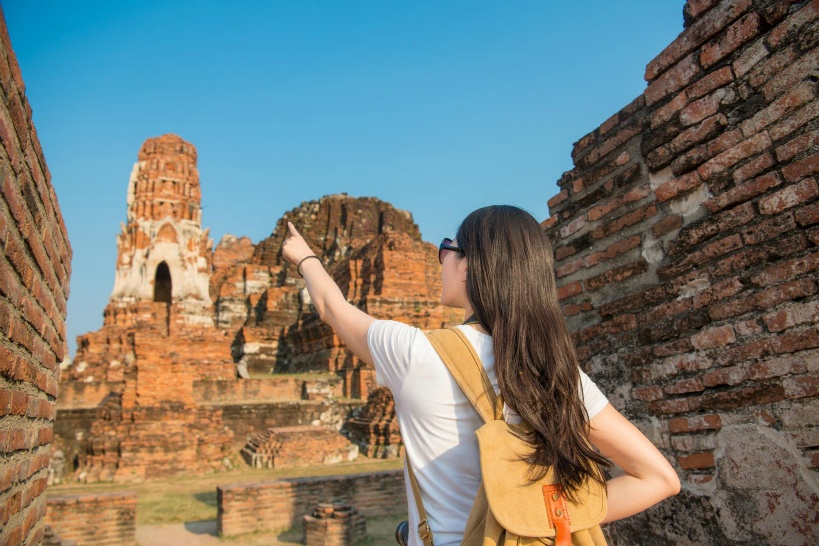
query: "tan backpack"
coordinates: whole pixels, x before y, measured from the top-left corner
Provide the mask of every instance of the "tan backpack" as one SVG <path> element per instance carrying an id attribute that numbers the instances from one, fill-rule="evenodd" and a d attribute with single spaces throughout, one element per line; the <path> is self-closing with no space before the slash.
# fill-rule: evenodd
<path id="1" fill-rule="evenodd" d="M 503 402 L 495 393 L 478 356 L 464 333 L 455 328 L 427 332 L 427 337 L 468 399 L 485 422 L 476 432 L 479 445 L 482 482 L 475 499 L 466 526 L 462 546 L 519 546 L 544 544 L 562 546 L 574 545 L 595 546 L 607 544 L 599 525 L 607 511 L 605 488 L 596 480 L 588 480 L 575 494 L 575 503 L 565 497 L 559 484 L 555 483 L 553 472 L 550 468 L 543 479 L 533 482 L 527 477 L 531 466 L 520 458 L 531 449 L 524 436 L 531 428 L 526 425 L 509 425 L 502 418 Z M 407 460 L 411 483 L 420 516 L 419 534 L 425 546 L 433 546 L 433 540 L 414 473 Z"/>

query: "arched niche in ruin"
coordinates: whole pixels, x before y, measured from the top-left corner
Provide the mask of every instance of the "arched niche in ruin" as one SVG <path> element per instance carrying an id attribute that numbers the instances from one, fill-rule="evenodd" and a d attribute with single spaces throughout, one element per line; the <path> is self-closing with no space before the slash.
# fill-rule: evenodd
<path id="1" fill-rule="evenodd" d="M 160 302 L 171 303 L 172 299 L 172 280 L 169 267 L 166 262 L 162 261 L 157 267 L 154 284 L 154 302 Z"/>
<path id="2" fill-rule="evenodd" d="M 160 229 L 157 234 L 156 238 L 156 242 L 163 242 L 178 243 L 178 239 L 176 229 L 169 223 L 165 223 Z"/>

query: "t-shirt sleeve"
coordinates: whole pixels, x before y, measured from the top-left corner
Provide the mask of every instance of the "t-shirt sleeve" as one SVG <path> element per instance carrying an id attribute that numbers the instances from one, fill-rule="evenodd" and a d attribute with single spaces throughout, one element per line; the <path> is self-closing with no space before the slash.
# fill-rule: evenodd
<path id="1" fill-rule="evenodd" d="M 378 385 L 390 388 L 394 396 L 399 392 L 399 388 L 405 378 L 410 366 L 412 347 L 420 330 L 414 327 L 395 321 L 377 320 L 371 324 L 368 330 L 368 344 L 376 371 L 376 378 Z"/>
<path id="2" fill-rule="evenodd" d="M 588 377 L 586 373 L 580 370 L 583 395 L 583 399 L 589 419 L 591 419 L 605 407 L 609 403 L 606 397 L 600 390 L 592 380 Z"/>

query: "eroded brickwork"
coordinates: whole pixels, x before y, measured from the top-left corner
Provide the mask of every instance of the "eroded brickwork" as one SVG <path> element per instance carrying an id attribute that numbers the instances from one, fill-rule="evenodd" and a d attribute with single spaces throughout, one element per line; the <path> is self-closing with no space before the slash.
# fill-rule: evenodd
<path id="1" fill-rule="evenodd" d="M 65 319 L 69 285 L 71 250 L 51 179 L 32 119 L 32 110 L 25 95 L 25 86 L 9 38 L 4 18 L 0 15 L 0 195 L 0 419 L 0 544 L 38 544 L 44 539 L 46 503 L 45 493 L 49 460 L 49 445 L 52 441 L 59 373 L 58 363 L 65 357 L 66 336 Z"/>
<path id="2" fill-rule="evenodd" d="M 48 513 L 45 520 L 56 535 L 65 542 L 70 541 L 78 546 L 131 546 L 136 544 L 136 525 L 137 495 L 132 493 L 125 492 L 52 497 L 48 501 Z"/>
<path id="3" fill-rule="evenodd" d="M 78 353 L 64 373 L 65 397 L 58 407 L 67 420 L 57 427 L 59 434 L 53 449 L 63 463 L 51 472 L 51 480 L 128 481 L 154 476 L 207 472 L 219 466 L 249 435 L 271 427 L 318 425 L 340 429 L 349 412 L 362 404 L 338 401 L 339 397 L 365 399 L 374 385 L 374 372 L 362 365 L 315 313 L 301 279 L 280 254 L 288 220 L 294 220 L 351 302 L 378 317 L 404 320 L 426 328 L 454 322 L 457 314 L 439 305 L 440 281 L 434 246 L 423 242 L 410 214 L 377 199 L 334 195 L 300 205 L 280 219 L 270 237 L 254 246 L 247 237 L 224 236 L 215 250 L 201 222 L 201 195 L 194 146 L 174 134 L 148 139 L 143 145 L 128 184 L 127 221 L 117 238 L 118 253 L 115 286 L 104 314 L 104 328 L 78 337 Z M 270 373 L 297 372 L 300 377 L 278 377 Z M 311 461 L 307 447 L 290 451 L 304 453 L 304 462 Z"/>
<path id="4" fill-rule="evenodd" d="M 804 544 L 819 541 L 819 453 L 819 328 L 819 302 L 816 270 L 819 263 L 819 195 L 816 174 L 819 169 L 817 78 L 819 64 L 819 2 L 690 0 L 685 7 L 685 31 L 646 67 L 647 91 L 574 145 L 575 168 L 560 179 L 561 192 L 549 201 L 552 216 L 544 223 L 555 243 L 560 294 L 582 361 L 616 406 L 628 414 L 667 455 L 683 479 L 683 493 L 644 514 L 607 527 L 614 544 L 694 543 L 699 544 Z"/>
<path id="5" fill-rule="evenodd" d="M 330 499 L 337 499 L 344 504 L 355 506 L 359 513 L 368 518 L 406 513 L 407 507 L 403 470 L 351 475 L 281 480 L 273 482 L 224 486 L 217 487 L 217 504 L 218 508 L 217 523 L 218 531 L 224 538 L 254 532 L 268 532 L 302 525 L 302 517 L 311 514 L 316 505 Z"/>

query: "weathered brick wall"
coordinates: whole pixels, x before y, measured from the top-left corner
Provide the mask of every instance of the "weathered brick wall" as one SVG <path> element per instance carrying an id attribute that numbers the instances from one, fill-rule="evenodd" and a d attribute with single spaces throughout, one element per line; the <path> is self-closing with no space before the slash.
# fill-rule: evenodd
<path id="1" fill-rule="evenodd" d="M 97 407 L 108 394 L 113 391 L 121 390 L 121 385 L 114 383 L 109 383 L 103 382 L 86 383 L 76 382 L 64 382 L 60 384 L 59 397 L 57 401 L 57 406 L 59 411 L 90 408 Z"/>
<path id="2" fill-rule="evenodd" d="M 819 300 L 816 270 L 819 265 L 819 187 L 819 102 L 816 97 L 819 73 L 819 2 L 690 0 L 685 7 L 685 31 L 646 67 L 647 91 L 574 146 L 575 168 L 560 179 L 561 192 L 549 201 L 552 216 L 544 223 L 555 243 L 559 292 L 584 365 L 617 407 L 631 417 L 666 454 L 682 477 L 683 493 L 640 516 L 607 527 L 614 544 L 694 543 L 699 544 L 802 544 L 819 542 L 819 427 Z"/>
<path id="3" fill-rule="evenodd" d="M 299 401 L 265 402 L 245 404 L 227 404 L 212 406 L 221 410 L 223 425 L 233 432 L 234 442 L 243 443 L 249 434 L 269 428 L 314 424 L 333 426 L 338 430 L 344 421 L 353 410 L 364 404 L 360 401 L 351 401 L 337 404 L 329 402 L 303 400 Z"/>
<path id="4" fill-rule="evenodd" d="M 58 365 L 65 355 L 65 321 L 70 269 L 71 250 L 55 193 L 32 119 L 32 111 L 25 94 L 25 86 L 9 38 L 4 18 L 0 14 L 0 85 L 2 92 L 0 103 L 0 302 L 0 416 L 3 424 L 0 428 L 0 544 L 37 544 L 44 538 L 45 492 L 59 373 Z"/>
<path id="5" fill-rule="evenodd" d="M 110 493 L 52 497 L 48 499 L 48 510 L 45 521 L 62 540 L 74 540 L 78 546 L 123 546 L 136 544 L 136 521 L 137 497 L 135 493 L 124 492 L 120 493 Z"/>
<path id="6" fill-rule="evenodd" d="M 217 487 L 218 521 L 218 530 L 225 537 L 259 531 L 270 531 L 302 524 L 302 517 L 310 514 L 317 503 L 339 498 L 346 504 L 353 506 L 366 517 L 406 514 L 407 507 L 403 471 L 402 470 L 342 476 L 291 479 L 265 483 L 224 486 Z"/>
<path id="7" fill-rule="evenodd" d="M 336 376 L 327 376 L 312 378 L 284 377 L 277 377 L 272 375 L 268 378 L 236 380 L 202 380 L 193 382 L 193 397 L 199 404 L 227 404 L 297 400 L 307 399 L 312 400 L 325 400 L 341 397 L 342 392 L 342 379 Z"/>

